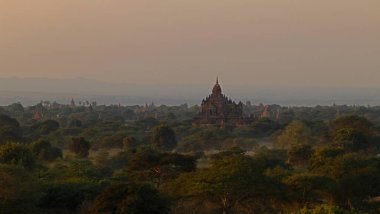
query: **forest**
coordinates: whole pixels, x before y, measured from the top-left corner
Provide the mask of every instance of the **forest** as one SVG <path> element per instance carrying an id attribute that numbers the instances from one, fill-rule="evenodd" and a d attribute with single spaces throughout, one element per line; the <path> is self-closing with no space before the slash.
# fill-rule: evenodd
<path id="1" fill-rule="evenodd" d="M 33 106 L 23 106 L 19 103 L 0 107 L 0 213 L 51 213 L 148 214 L 192 214 L 219 213 L 223 214 L 244 213 L 348 214 L 371 213 L 380 213 L 380 107 L 338 105 L 306 107 L 270 106 L 244 104 L 244 113 L 256 116 L 252 123 L 242 126 L 227 125 L 197 126 L 191 122 L 201 107 L 184 105 L 177 106 L 153 105 L 137 106 L 106 105 L 84 102 L 79 105 L 65 105 L 43 101 Z M 270 109 L 265 117 L 259 115 L 266 109 Z"/>

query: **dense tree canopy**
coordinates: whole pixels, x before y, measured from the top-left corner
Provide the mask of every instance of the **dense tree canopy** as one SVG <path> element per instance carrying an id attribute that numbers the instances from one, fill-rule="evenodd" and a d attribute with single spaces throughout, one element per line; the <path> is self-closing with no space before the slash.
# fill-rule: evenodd
<path id="1" fill-rule="evenodd" d="M 106 214 L 107 213 L 121 213 L 140 214 L 144 214 L 148 213 L 153 214 L 165 214 L 170 212 L 169 205 L 169 201 L 161 194 L 157 190 L 150 186 L 146 184 L 136 184 L 131 183 L 127 184 L 115 184 L 107 188 L 96 198 L 92 209 L 92 213 Z"/>
<path id="2" fill-rule="evenodd" d="M 356 129 L 369 135 L 373 133 L 374 126 L 372 122 L 371 122 L 367 119 L 363 117 L 352 115 L 348 116 L 344 116 L 340 117 L 333 121 L 332 126 L 334 130 L 338 130 L 344 128 L 351 128 Z"/>
<path id="3" fill-rule="evenodd" d="M 309 144 L 313 143 L 311 130 L 306 126 L 306 124 L 300 121 L 294 121 L 288 125 L 281 133 L 277 138 L 277 145 L 281 148 L 289 148 L 291 145 L 296 144 Z"/>
<path id="4" fill-rule="evenodd" d="M 263 169 L 259 163 L 250 157 L 241 155 L 230 157 L 225 157 L 222 159 L 218 159 L 210 168 L 198 171 L 193 173 L 185 174 L 173 182 L 172 186 L 167 187 L 169 192 L 186 197 L 195 198 L 199 200 L 206 200 L 218 205 L 222 213 L 229 213 L 233 207 L 246 201 L 252 199 L 262 199 L 266 198 L 269 200 L 276 197 L 277 191 L 275 183 L 268 177 L 263 174 Z"/>
<path id="5" fill-rule="evenodd" d="M 355 151 L 368 148 L 369 147 L 369 143 L 366 135 L 362 132 L 357 129 L 351 128 L 343 128 L 336 130 L 334 134 L 334 139 L 333 139 L 335 144 L 344 148 L 350 149 Z"/>
<path id="6" fill-rule="evenodd" d="M 49 141 L 41 140 L 37 140 L 39 141 L 35 141 L 30 144 L 30 148 L 31 150 L 38 159 L 44 161 L 51 161 L 56 159 L 57 158 L 62 158 L 62 152 L 60 148 L 54 147 L 53 148 Z"/>
<path id="7" fill-rule="evenodd" d="M 4 164 L 0 164 L 0 201 L 1 213 L 7 214 L 14 213 L 37 213 L 34 208 L 34 204 L 39 195 L 39 191 L 36 179 L 31 175 L 25 169 L 20 166 L 10 165 Z"/>
<path id="8" fill-rule="evenodd" d="M 177 140 L 174 132 L 171 128 L 165 125 L 162 125 L 155 127 L 153 130 L 151 141 L 152 144 L 158 149 L 166 151 L 174 149 L 177 144 Z"/>
<path id="9" fill-rule="evenodd" d="M 334 213 L 380 213 L 380 177 L 380 107 L 336 105 L 332 106 L 298 107 L 284 107 L 277 105 L 244 105 L 246 113 L 253 120 L 250 124 L 239 126 L 227 124 L 223 127 L 219 125 L 198 126 L 192 124 L 192 119 L 200 110 L 199 106 L 161 106 L 149 105 L 145 106 L 99 105 L 84 101 L 80 106 L 64 105 L 44 101 L 35 106 L 24 107 L 20 104 L 0 107 L 0 213 L 172 213 L 176 214 L 241 213 L 303 213 L 307 214 Z M 265 108 L 270 111 L 269 118 L 257 118 Z"/>
<path id="10" fill-rule="evenodd" d="M 22 139 L 22 131 L 19 123 L 17 120 L 6 115 L 0 115 L 0 145 L 3 144 L 8 143 L 6 142 L 18 141 Z"/>
<path id="11" fill-rule="evenodd" d="M 70 145 L 69 146 L 70 151 L 76 154 L 80 157 L 84 157 L 88 156 L 90 147 L 90 143 L 84 138 L 82 137 L 78 137 L 80 138 L 72 138 L 72 141 Z"/>
<path id="12" fill-rule="evenodd" d="M 24 167 L 30 169 L 35 166 L 35 158 L 32 153 L 28 147 L 20 143 L 7 143 L 7 144 L 0 146 L 0 163 L 11 164 L 12 164 Z"/>

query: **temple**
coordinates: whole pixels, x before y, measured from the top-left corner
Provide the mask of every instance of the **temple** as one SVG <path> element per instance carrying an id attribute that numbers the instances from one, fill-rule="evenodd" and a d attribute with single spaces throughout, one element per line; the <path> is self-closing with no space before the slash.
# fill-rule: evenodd
<path id="1" fill-rule="evenodd" d="M 228 124 L 233 125 L 244 125 L 245 121 L 243 115 L 243 104 L 240 102 L 237 104 L 227 97 L 222 94 L 222 90 L 218 80 L 218 78 L 212 90 L 212 94 L 207 97 L 206 99 L 202 100 L 201 109 L 198 115 L 194 118 L 193 123 L 195 125 L 219 125 L 223 126 Z"/>

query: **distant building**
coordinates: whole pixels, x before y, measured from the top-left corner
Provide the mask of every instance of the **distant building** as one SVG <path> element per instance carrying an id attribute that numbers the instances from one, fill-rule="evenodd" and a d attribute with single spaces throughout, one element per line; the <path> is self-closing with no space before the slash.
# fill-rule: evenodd
<path id="1" fill-rule="evenodd" d="M 34 115 L 33 116 L 33 120 L 39 121 L 43 119 L 43 117 L 39 111 L 35 111 Z"/>
<path id="2" fill-rule="evenodd" d="M 243 105 L 240 101 L 238 104 L 234 102 L 223 94 L 222 95 L 222 90 L 218 80 L 218 78 L 212 90 L 212 94 L 207 97 L 206 99 L 202 100 L 201 109 L 200 113 L 194 118 L 193 123 L 195 125 L 218 125 L 223 126 L 228 124 L 233 125 L 243 125 L 250 121 L 249 119 L 243 117 Z"/>
<path id="3" fill-rule="evenodd" d="M 140 114 L 144 114 L 148 113 L 153 112 L 156 108 L 155 104 L 152 101 L 152 103 L 148 105 L 149 104 L 145 103 L 145 106 L 138 106 L 136 110 L 135 109 L 135 113 Z"/>
<path id="4" fill-rule="evenodd" d="M 269 107 L 267 104 L 264 108 L 264 110 L 261 115 L 261 118 L 270 118 L 271 116 L 270 109 L 269 111 Z"/>
<path id="5" fill-rule="evenodd" d="M 73 108 L 77 107 L 76 106 L 74 99 L 72 97 L 70 104 L 71 107 Z"/>

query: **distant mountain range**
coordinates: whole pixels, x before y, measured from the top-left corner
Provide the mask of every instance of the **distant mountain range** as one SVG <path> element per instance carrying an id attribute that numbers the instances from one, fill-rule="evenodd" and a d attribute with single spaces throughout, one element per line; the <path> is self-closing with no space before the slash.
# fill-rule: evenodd
<path id="1" fill-rule="evenodd" d="M 112 83 L 101 81 L 82 78 L 68 79 L 26 78 L 0 78 L 0 105 L 7 105 L 16 102 L 20 102 L 25 105 L 32 105 L 42 100 L 56 101 L 60 103 L 69 103 L 72 98 L 81 101 L 96 101 L 100 104 L 119 104 L 128 105 L 141 104 L 153 102 L 160 104 L 174 105 L 186 103 L 191 105 L 198 104 L 210 93 L 213 83 L 209 85 L 182 85 L 178 84 L 164 85 L 144 85 Z M 380 88 L 297 88 L 275 87 L 233 86 L 226 84 L 221 83 L 223 92 L 234 100 L 251 101 L 255 104 L 261 103 L 287 105 L 304 105 L 308 106 L 321 105 L 343 104 L 354 105 L 380 105 Z"/>

